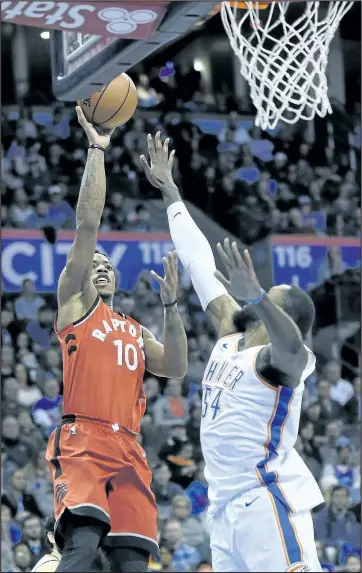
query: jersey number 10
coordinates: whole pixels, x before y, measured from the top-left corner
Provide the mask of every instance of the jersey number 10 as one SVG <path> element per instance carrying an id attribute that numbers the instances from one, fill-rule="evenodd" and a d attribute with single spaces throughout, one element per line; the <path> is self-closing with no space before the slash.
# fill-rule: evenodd
<path id="1" fill-rule="evenodd" d="M 205 418 L 209 411 L 211 409 L 210 415 L 212 415 L 212 421 L 216 419 L 217 414 L 220 409 L 220 404 L 219 406 L 220 398 L 222 393 L 222 389 L 219 389 L 216 394 L 217 395 L 212 396 L 212 388 L 209 386 L 205 386 L 203 392 L 202 418 Z"/>
<path id="2" fill-rule="evenodd" d="M 116 340 L 112 343 L 117 347 L 117 362 L 119 366 L 123 366 L 125 364 L 128 369 L 132 371 L 136 370 L 138 366 L 138 356 L 136 347 L 132 344 L 129 343 L 124 346 L 123 341 L 121 340 Z"/>

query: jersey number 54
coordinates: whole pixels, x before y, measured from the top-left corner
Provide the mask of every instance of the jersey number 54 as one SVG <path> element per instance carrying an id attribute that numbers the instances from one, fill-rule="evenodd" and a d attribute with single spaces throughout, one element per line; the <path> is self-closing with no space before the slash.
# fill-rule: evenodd
<path id="1" fill-rule="evenodd" d="M 212 417 L 212 421 L 215 420 L 219 410 L 221 409 L 220 404 L 220 400 L 222 392 L 222 389 L 214 389 L 209 386 L 204 386 L 203 393 L 202 418 L 204 418 L 208 415 Z"/>

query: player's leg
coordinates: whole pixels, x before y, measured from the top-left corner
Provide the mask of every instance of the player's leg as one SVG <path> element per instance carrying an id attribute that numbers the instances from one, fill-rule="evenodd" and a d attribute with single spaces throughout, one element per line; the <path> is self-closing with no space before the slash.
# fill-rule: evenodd
<path id="1" fill-rule="evenodd" d="M 313 564 L 307 561 L 311 555 L 310 544 L 312 540 L 314 546 L 313 531 L 308 531 L 306 519 L 300 519 L 290 513 L 284 504 L 266 488 L 261 488 L 234 500 L 229 504 L 230 520 L 235 532 L 233 551 L 237 559 L 242 559 L 245 564 L 247 571 L 281 572 L 292 571 L 322 571 L 313 558 Z"/>
<path id="2" fill-rule="evenodd" d="M 240 558 L 236 560 L 233 550 L 233 542 L 234 532 L 231 523 L 229 522 L 227 512 L 224 510 L 214 517 L 208 519 L 210 539 L 210 543 L 212 558 L 212 568 L 214 572 L 221 572 L 230 573 L 247 571 L 243 562 Z"/>
<path id="3" fill-rule="evenodd" d="M 94 563 L 98 548 L 106 532 L 105 523 L 95 518 L 72 515 L 68 510 L 62 515 L 63 523 L 63 528 L 64 544 L 61 561 L 57 569 L 60 572 L 82 572 L 91 570 Z"/>
<path id="4" fill-rule="evenodd" d="M 126 547 L 106 547 L 105 550 L 111 572 L 126 573 L 146 573 L 148 570 L 148 565 L 150 557 L 150 552 L 138 548 Z"/>
<path id="5" fill-rule="evenodd" d="M 111 530 L 103 542 L 103 546 L 111 559 L 112 571 L 129 571 L 122 560 L 134 561 L 133 567 L 141 567 L 141 569 L 131 569 L 135 571 L 145 571 L 144 566 L 150 555 L 158 553 L 157 534 L 157 507 L 154 496 L 150 488 L 152 476 L 143 456 L 143 450 L 136 444 L 131 444 L 125 439 L 121 445 L 121 453 L 117 461 L 119 470 L 117 476 L 112 480 L 108 498 L 108 502 L 111 521 Z M 131 560 L 122 549 L 130 548 L 136 551 Z M 132 464 L 128 461 L 132 459 Z"/>
<path id="6" fill-rule="evenodd" d="M 298 535 L 303 551 L 303 558 L 305 563 L 310 567 L 310 571 L 320 573 L 322 569 L 318 556 L 315 541 L 313 519 L 310 511 L 304 511 L 289 515 L 294 526 Z"/>
<path id="7" fill-rule="evenodd" d="M 49 440 L 46 457 L 52 474 L 54 487 L 54 506 L 56 522 L 55 533 L 56 544 L 62 549 L 62 560 L 58 571 L 86 571 L 90 569 L 99 544 L 110 528 L 110 520 L 107 499 L 105 482 L 107 475 L 106 468 L 100 466 L 97 460 L 97 434 L 89 435 L 89 427 L 85 431 L 80 424 L 74 425 L 65 424 L 54 432 Z M 88 456 L 82 455 L 86 448 Z M 92 447 L 90 452 L 90 443 Z"/>

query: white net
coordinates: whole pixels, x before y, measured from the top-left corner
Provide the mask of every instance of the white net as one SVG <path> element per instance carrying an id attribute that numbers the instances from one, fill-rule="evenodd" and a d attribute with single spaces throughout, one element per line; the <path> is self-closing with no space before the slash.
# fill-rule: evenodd
<path id="1" fill-rule="evenodd" d="M 328 96 L 328 86 L 326 74 L 330 43 L 344 14 L 354 5 L 352 1 L 303 2 L 303 12 L 300 16 L 300 7 L 287 2 L 273 1 L 263 12 L 259 8 L 259 2 L 245 2 L 246 9 L 239 9 L 236 2 L 222 2 L 221 17 L 233 51 L 240 60 L 242 76 L 248 81 L 251 90 L 250 94 L 257 111 L 255 123 L 263 129 L 274 129 L 280 120 L 290 123 L 295 123 L 300 119 L 311 120 L 316 114 L 323 117 L 332 112 Z"/>

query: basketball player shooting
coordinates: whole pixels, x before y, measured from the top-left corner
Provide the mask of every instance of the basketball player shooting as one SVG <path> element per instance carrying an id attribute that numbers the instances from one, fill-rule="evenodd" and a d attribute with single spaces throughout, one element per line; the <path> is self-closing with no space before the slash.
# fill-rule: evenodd
<path id="1" fill-rule="evenodd" d="M 130 317 L 114 312 L 112 306 L 116 283 L 114 268 L 106 256 L 96 250 L 97 235 L 105 202 L 106 186 L 104 151 L 109 145 L 112 132 L 99 133 L 85 118 L 81 108 L 77 107 L 78 119 L 87 136 L 89 144 L 88 156 L 80 190 L 76 212 L 76 236 L 58 283 L 58 317 L 55 327 L 60 343 L 63 357 L 64 413 L 62 424 L 50 437 L 46 456 L 53 476 L 55 503 L 55 540 L 62 553 L 62 559 L 57 571 L 89 571 L 98 547 L 102 543 L 110 564 L 111 571 L 146 571 L 150 554 L 158 551 L 156 522 L 157 508 L 150 486 L 151 476 L 143 450 L 136 441 L 145 407 L 145 396 L 142 385 L 145 368 L 155 375 L 183 379 L 187 370 L 187 344 L 185 332 L 177 310 L 177 254 L 171 252 L 164 261 L 165 278 L 152 274 L 160 286 L 160 297 L 165 308 L 164 329 L 164 344 L 157 342 L 152 334 Z"/>
<path id="2" fill-rule="evenodd" d="M 181 261 L 189 273 L 203 308 L 210 316 L 219 336 L 203 376 L 203 402 L 201 437 L 210 504 L 208 514 L 214 571 L 245 572 L 321 571 L 315 547 L 311 509 L 325 501 L 313 476 L 294 448 L 298 433 L 301 406 L 305 379 L 315 370 L 315 356 L 303 342 L 312 328 L 315 312 L 312 300 L 304 291 L 294 286 L 283 285 L 274 287 L 267 293 L 260 287 L 249 253 L 240 254 L 235 243 L 231 245 L 228 239 L 217 248 L 227 270 L 227 278 L 216 269 L 214 257 L 209 243 L 191 217 L 172 178 L 173 153 L 168 157 L 168 140 L 162 145 L 161 136 L 158 132 L 154 140 L 148 135 L 150 163 L 141 155 L 141 162 L 150 183 L 161 190 L 167 212 L 171 235 Z"/>

